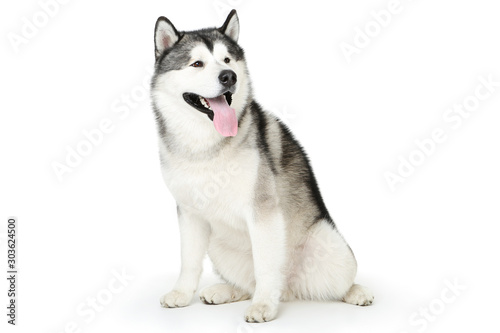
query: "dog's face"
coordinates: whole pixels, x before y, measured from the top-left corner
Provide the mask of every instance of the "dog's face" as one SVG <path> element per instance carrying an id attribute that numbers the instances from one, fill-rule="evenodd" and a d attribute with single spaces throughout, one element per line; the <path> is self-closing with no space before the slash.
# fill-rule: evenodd
<path id="1" fill-rule="evenodd" d="M 249 94 L 249 85 L 243 51 L 237 43 L 239 31 L 239 25 L 236 12 L 232 10 L 222 28 L 207 29 L 189 32 L 178 32 L 169 20 L 164 17 L 158 19 L 155 29 L 155 48 L 156 64 L 152 87 L 153 102 L 157 108 L 163 112 L 176 117 L 185 118 L 186 122 L 194 122 L 193 125 L 210 126 L 223 136 L 236 136 L 238 127 L 238 118 L 247 102 L 247 98 Z"/>

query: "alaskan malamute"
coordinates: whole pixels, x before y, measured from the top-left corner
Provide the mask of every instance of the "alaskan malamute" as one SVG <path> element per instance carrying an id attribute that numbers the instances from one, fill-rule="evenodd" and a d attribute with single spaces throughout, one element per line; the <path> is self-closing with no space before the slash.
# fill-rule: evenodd
<path id="1" fill-rule="evenodd" d="M 219 304 L 252 299 L 251 304 L 245 312 L 245 320 L 249 322 L 261 322 L 273 320 L 277 316 L 279 302 L 297 299 L 312 300 L 338 300 L 357 305 L 370 305 L 373 297 L 370 291 L 354 282 L 357 266 L 353 252 L 338 231 L 323 201 L 306 153 L 287 127 L 273 115 L 264 111 L 254 99 L 243 50 L 238 44 L 239 20 L 234 9 L 221 27 L 186 32 L 177 30 L 167 18 L 161 16 L 156 22 L 154 38 L 156 62 L 152 85 L 152 101 L 159 134 L 160 158 L 164 180 L 176 200 L 181 240 L 181 255 L 182 265 L 179 278 L 172 290 L 160 299 L 163 307 L 181 307 L 189 305 L 198 287 L 204 255 L 208 253 L 215 270 L 224 282 L 203 289 L 198 297 L 207 304 Z"/>

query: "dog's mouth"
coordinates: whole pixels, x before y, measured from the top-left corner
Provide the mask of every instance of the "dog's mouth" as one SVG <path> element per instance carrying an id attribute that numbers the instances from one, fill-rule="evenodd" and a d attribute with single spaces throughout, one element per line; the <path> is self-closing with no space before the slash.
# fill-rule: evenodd
<path id="1" fill-rule="evenodd" d="M 238 123 L 235 110 L 230 107 L 232 100 L 232 93 L 228 91 L 226 93 L 214 98 L 208 98 L 192 93 L 184 93 L 183 96 L 184 100 L 191 106 L 200 112 L 205 113 L 214 124 L 216 130 L 223 136 L 235 136 L 237 132 Z"/>
<path id="2" fill-rule="evenodd" d="M 184 100 L 190 105 L 199 111 L 206 114 L 213 122 L 214 116 L 214 112 L 209 101 L 214 99 L 206 98 L 196 94 L 192 93 L 184 93 L 183 96 Z M 218 97 L 224 96 L 227 104 L 230 106 L 232 102 L 232 93 L 229 91 Z"/>

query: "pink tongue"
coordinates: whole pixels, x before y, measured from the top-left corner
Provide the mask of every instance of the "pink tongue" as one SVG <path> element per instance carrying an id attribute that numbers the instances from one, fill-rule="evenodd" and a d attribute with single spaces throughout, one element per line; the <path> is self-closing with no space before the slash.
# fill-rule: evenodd
<path id="1" fill-rule="evenodd" d="M 213 122 L 217 131 L 222 135 L 227 137 L 230 136 L 234 136 L 237 134 L 238 126 L 238 121 L 236 115 L 235 110 L 228 105 L 224 96 L 223 95 L 215 98 L 207 98 L 207 100 L 214 113 L 214 117 Z"/>

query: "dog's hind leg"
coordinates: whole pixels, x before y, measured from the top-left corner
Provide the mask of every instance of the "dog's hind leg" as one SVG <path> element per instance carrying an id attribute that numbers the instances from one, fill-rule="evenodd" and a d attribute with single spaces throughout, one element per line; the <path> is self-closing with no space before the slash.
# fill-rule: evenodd
<path id="1" fill-rule="evenodd" d="M 370 305 L 373 300 L 373 294 L 366 288 L 354 283 L 357 267 L 357 263 L 351 250 L 341 235 L 326 221 L 321 221 L 312 227 L 306 241 L 294 251 L 292 266 L 287 277 L 288 286 L 283 296 L 283 300 L 303 299 L 324 300 L 341 300 L 349 304 L 362 305 Z"/>
<path id="2" fill-rule="evenodd" d="M 245 300 L 250 299 L 251 295 L 239 288 L 228 284 L 222 284 L 217 284 L 204 288 L 200 293 L 200 298 L 204 303 L 209 304 L 221 304 L 241 301 Z"/>

